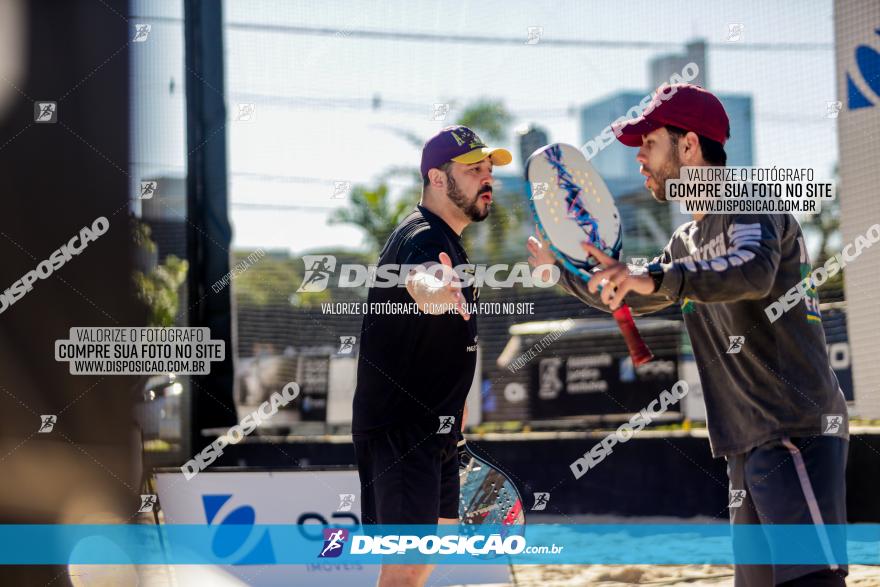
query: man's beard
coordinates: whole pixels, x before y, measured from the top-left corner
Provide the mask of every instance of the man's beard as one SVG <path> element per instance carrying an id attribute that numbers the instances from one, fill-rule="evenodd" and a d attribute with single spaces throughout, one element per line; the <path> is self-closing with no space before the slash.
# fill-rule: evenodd
<path id="1" fill-rule="evenodd" d="M 655 200 L 662 202 L 667 201 L 666 194 L 666 181 L 669 179 L 679 179 L 680 175 L 681 165 L 677 152 L 673 149 L 669 158 L 662 168 L 656 172 L 656 173 L 646 168 L 656 186 L 652 189 L 649 188 Z"/>
<path id="2" fill-rule="evenodd" d="M 484 211 L 479 208 L 478 203 L 481 195 L 488 191 L 491 195 L 491 188 L 487 189 L 481 188 L 472 200 L 468 200 L 467 196 L 459 189 L 451 174 L 447 174 L 447 195 L 452 202 L 473 222 L 481 222 L 487 218 L 491 205 L 487 205 Z"/>

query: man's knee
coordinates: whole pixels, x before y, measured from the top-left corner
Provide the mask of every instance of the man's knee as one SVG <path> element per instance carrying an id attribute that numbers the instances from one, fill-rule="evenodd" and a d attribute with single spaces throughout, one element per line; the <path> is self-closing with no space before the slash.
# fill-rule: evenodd
<path id="1" fill-rule="evenodd" d="M 377 587 L 421 587 L 427 579 L 433 569 L 433 565 L 382 565 L 380 572 L 379 579 Z"/>

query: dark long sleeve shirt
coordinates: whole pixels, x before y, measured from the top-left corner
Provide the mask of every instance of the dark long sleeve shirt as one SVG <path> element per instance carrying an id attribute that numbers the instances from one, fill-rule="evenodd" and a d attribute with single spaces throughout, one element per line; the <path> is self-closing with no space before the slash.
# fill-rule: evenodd
<path id="1" fill-rule="evenodd" d="M 737 215 L 709 214 L 700 220 L 682 224 L 653 262 L 662 264 L 664 275 L 658 291 L 650 295 L 627 294 L 626 301 L 635 315 L 654 312 L 674 304 L 680 305 L 693 348 L 703 389 L 711 447 L 715 457 L 741 453 L 766 442 L 786 436 L 813 436 L 823 434 L 824 415 L 847 415 L 844 397 L 828 360 L 816 290 L 809 287 L 796 305 L 772 323 L 764 310 L 810 273 L 810 266 L 801 228 L 791 214 Z M 590 294 L 583 279 L 563 270 L 560 283 L 568 292 L 595 308 L 610 311 L 596 294 Z M 739 352 L 731 352 L 731 337 L 744 336 Z"/>

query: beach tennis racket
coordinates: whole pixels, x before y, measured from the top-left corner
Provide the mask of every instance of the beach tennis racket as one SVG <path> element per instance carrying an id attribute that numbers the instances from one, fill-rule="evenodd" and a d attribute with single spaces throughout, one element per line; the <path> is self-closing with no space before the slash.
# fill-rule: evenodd
<path id="1" fill-rule="evenodd" d="M 462 525 L 480 525 L 487 524 L 511 527 L 512 532 L 518 530 L 512 527 L 524 525 L 525 521 L 521 496 L 509 477 L 501 471 L 475 455 L 467 446 L 465 438 L 458 441 L 459 459 L 460 494 L 459 515 Z"/>
<path id="2" fill-rule="evenodd" d="M 536 223 L 544 239 L 557 259 L 569 271 L 587 282 L 597 261 L 583 250 L 581 243 L 587 241 L 613 258 L 619 259 L 622 246 L 622 229 L 620 216 L 613 198 L 604 181 L 578 148 L 567 144 L 553 143 L 534 152 L 526 163 L 526 175 L 530 191 L 530 202 Z M 634 365 L 641 365 L 651 360 L 653 355 L 639 334 L 628 306 L 624 304 L 612 313 L 624 338 Z"/>

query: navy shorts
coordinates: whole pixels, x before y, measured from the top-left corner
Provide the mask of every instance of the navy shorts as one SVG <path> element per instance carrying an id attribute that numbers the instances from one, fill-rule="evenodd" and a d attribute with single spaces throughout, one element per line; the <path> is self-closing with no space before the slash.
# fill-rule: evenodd
<path id="1" fill-rule="evenodd" d="M 759 446 L 746 453 L 730 456 L 727 460 L 731 494 L 745 490 L 744 499 L 731 500 L 737 507 L 729 507 L 731 524 L 799 524 L 816 526 L 815 547 L 817 552 L 824 552 L 830 563 L 822 565 L 735 565 L 735 587 L 763 587 L 777 585 L 809 575 L 821 581 L 807 584 L 843 586 L 848 567 L 834 562 L 845 559 L 846 545 L 825 530 L 822 525 L 846 525 L 845 473 L 849 441 L 834 435 L 777 439 Z M 763 548 L 775 549 L 772 541 L 765 541 Z M 735 559 L 738 545 L 734 540 Z"/>
<path id="2" fill-rule="evenodd" d="M 455 431 L 443 435 L 414 426 L 402 426 L 375 432 L 367 436 L 354 436 L 354 444 L 361 488 L 361 515 L 363 524 L 437 524 L 439 517 L 458 519 L 460 498 L 459 475 L 459 462 L 457 442 L 460 437 Z"/>

